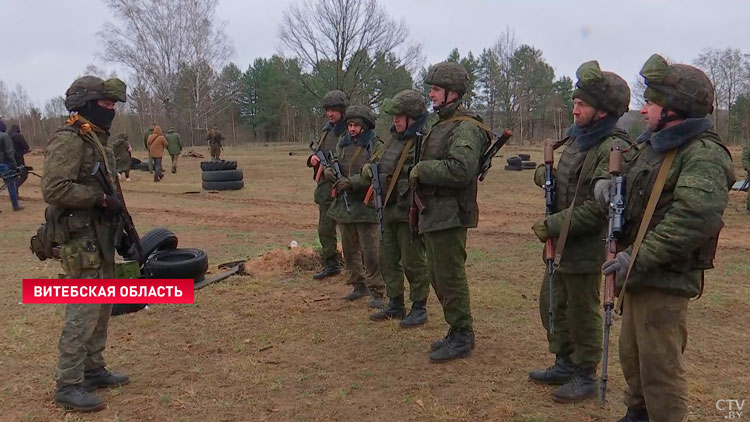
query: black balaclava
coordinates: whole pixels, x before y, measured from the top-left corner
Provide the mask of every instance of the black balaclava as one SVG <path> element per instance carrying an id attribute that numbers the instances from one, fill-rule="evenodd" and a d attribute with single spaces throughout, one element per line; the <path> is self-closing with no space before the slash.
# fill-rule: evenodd
<path id="1" fill-rule="evenodd" d="M 80 114 L 87 119 L 100 128 L 106 131 L 110 129 L 112 122 L 115 116 L 115 110 L 102 107 L 98 105 L 96 100 L 87 102 L 85 107 L 78 111 Z"/>

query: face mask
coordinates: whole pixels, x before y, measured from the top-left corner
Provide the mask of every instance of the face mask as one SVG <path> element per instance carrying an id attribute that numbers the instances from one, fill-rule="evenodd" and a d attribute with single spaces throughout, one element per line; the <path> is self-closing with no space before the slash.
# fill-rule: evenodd
<path id="1" fill-rule="evenodd" d="M 87 104 L 87 107 L 79 111 L 80 114 L 97 126 L 103 130 L 108 131 L 115 116 L 115 110 L 102 107 L 97 104 L 96 101 L 92 101 Z"/>

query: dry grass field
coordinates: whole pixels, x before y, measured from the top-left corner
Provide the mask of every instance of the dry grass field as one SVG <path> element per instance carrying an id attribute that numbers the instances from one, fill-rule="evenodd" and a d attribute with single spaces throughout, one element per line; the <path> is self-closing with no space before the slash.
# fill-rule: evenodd
<path id="1" fill-rule="evenodd" d="M 201 192 L 199 159 L 182 157 L 178 174 L 167 173 L 162 183 L 154 184 L 149 173 L 134 170 L 132 183 L 122 182 L 128 204 L 140 233 L 162 225 L 178 233 L 180 246 L 206 249 L 214 274 L 219 263 L 247 258 L 250 275 L 234 277 L 196 292 L 195 305 L 155 305 L 144 311 L 111 319 L 106 357 L 111 369 L 129 373 L 130 385 L 100 393 L 109 406 L 101 412 L 84 415 L 60 411 L 53 403 L 54 376 L 63 305 L 22 305 L 21 279 L 53 277 L 60 271 L 59 262 L 38 260 L 28 251 L 28 240 L 42 220 L 44 207 L 37 179 L 33 177 L 20 189 L 27 209 L 13 213 L 5 191 L 0 196 L 0 421 L 496 421 L 614 421 L 624 413 L 621 397 L 624 384 L 617 357 L 618 320 L 613 325 L 608 405 L 602 410 L 597 399 L 574 405 L 553 404 L 549 388 L 527 382 L 527 371 L 546 366 L 551 362 L 540 321 L 537 295 L 544 268 L 541 258 L 542 247 L 529 228 L 544 212 L 542 192 L 532 184 L 531 172 L 503 172 L 504 158 L 499 158 L 480 188 L 480 225 L 469 232 L 467 265 L 478 346 L 470 358 L 440 365 L 428 363 L 428 342 L 443 336 L 447 328 L 433 292 L 428 302 L 429 322 L 422 328 L 405 331 L 395 322 L 369 322 L 366 300 L 349 303 L 340 298 L 348 292 L 343 275 L 318 282 L 310 278 L 318 266 L 315 258 L 317 209 L 312 200 L 313 180 L 304 163 L 307 153 L 303 145 L 284 145 L 226 148 L 225 158 L 238 160 L 245 175 L 245 189 L 232 192 Z M 721 399 L 750 400 L 750 332 L 747 319 L 750 309 L 750 217 L 743 214 L 745 194 L 732 193 L 715 269 L 707 273 L 704 297 L 690 304 L 687 368 L 690 390 L 690 421 L 725 420 L 714 404 Z M 502 151 L 505 156 L 526 151 L 539 161 L 540 147 L 512 147 Z M 41 170 L 42 156 L 29 156 L 28 163 Z M 294 239 L 301 247 L 288 249 Z"/>

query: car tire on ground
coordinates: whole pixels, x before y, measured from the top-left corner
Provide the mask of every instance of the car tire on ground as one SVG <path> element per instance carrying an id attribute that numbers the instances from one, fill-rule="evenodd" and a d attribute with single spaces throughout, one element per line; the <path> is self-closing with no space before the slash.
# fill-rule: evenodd
<path id="1" fill-rule="evenodd" d="M 522 161 L 520 157 L 516 156 L 513 156 L 506 159 L 506 160 L 509 166 L 512 166 L 521 165 Z"/>
<path id="2" fill-rule="evenodd" d="M 178 239 L 175 233 L 168 229 L 159 227 L 152 229 L 140 237 L 140 242 L 144 255 L 144 257 L 139 261 L 142 265 L 153 252 L 160 250 L 173 250 L 177 248 L 178 243 Z M 134 256 L 126 258 L 134 259 Z"/>
<path id="3" fill-rule="evenodd" d="M 520 160 L 526 161 L 530 160 L 530 155 L 528 154 L 518 154 L 518 157 L 522 159 Z"/>
<path id="4" fill-rule="evenodd" d="M 137 312 L 145 308 L 148 304 L 114 304 L 111 312 L 111 316 L 117 316 L 129 313 Z"/>
<path id="5" fill-rule="evenodd" d="M 234 170 L 228 170 L 206 171 L 202 172 L 202 182 L 225 181 L 238 181 L 243 180 L 243 171 L 240 169 L 236 169 Z"/>
<path id="6" fill-rule="evenodd" d="M 532 161 L 524 161 L 522 164 L 522 168 L 525 169 L 536 169 L 537 165 L 537 163 Z"/>
<path id="7" fill-rule="evenodd" d="M 205 161 L 200 163 L 201 169 L 203 171 L 208 171 L 233 170 L 237 168 L 237 161 L 232 161 L 219 160 L 215 161 Z"/>
<path id="8" fill-rule="evenodd" d="M 203 275 L 208 268 L 208 258 L 206 252 L 202 250 L 194 248 L 183 248 L 180 249 L 157 251 L 150 257 L 146 263 L 147 271 L 151 274 L 150 278 L 172 278 L 195 279 Z"/>
<path id="9" fill-rule="evenodd" d="M 523 168 L 519 165 L 520 166 L 507 165 L 509 166 L 505 166 L 505 170 L 510 171 L 521 171 Z"/>
<path id="10" fill-rule="evenodd" d="M 232 181 L 205 181 L 201 184 L 204 190 L 214 190 L 218 191 L 229 190 L 238 190 L 244 188 L 244 182 L 241 180 L 234 180 Z"/>

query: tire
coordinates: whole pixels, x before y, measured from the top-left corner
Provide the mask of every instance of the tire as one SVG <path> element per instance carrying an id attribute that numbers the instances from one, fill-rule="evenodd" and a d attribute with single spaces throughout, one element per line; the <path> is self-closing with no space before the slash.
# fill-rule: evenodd
<path id="1" fill-rule="evenodd" d="M 528 154 L 518 154 L 518 156 L 522 161 L 526 161 L 530 160 L 530 155 Z"/>
<path id="2" fill-rule="evenodd" d="M 523 169 L 536 169 L 537 165 L 537 163 L 532 161 L 524 161 L 521 166 L 522 166 Z"/>
<path id="3" fill-rule="evenodd" d="M 205 181 L 201 184 L 204 190 L 214 190 L 218 191 L 229 190 L 238 190 L 244 188 L 244 182 L 241 180 L 235 180 L 233 181 Z"/>
<path id="4" fill-rule="evenodd" d="M 140 242 L 144 255 L 143 259 L 139 260 L 142 265 L 152 253 L 161 250 L 173 250 L 177 248 L 178 244 L 178 239 L 175 233 L 166 228 L 155 228 L 146 233 L 140 238 Z"/>
<path id="5" fill-rule="evenodd" d="M 243 180 L 243 171 L 239 169 L 229 170 L 207 171 L 202 172 L 202 182 L 225 181 L 239 181 Z"/>
<path id="6" fill-rule="evenodd" d="M 205 161 L 200 163 L 201 169 L 203 171 L 207 171 L 234 170 L 237 168 L 237 161 L 231 161 L 219 160 L 217 161 Z"/>
<path id="7" fill-rule="evenodd" d="M 206 252 L 202 250 L 194 248 L 185 248 L 170 250 L 158 251 L 151 256 L 146 263 L 147 270 L 152 274 L 148 278 L 173 278 L 194 279 L 203 275 L 208 268 L 208 258 Z"/>
<path id="8" fill-rule="evenodd" d="M 520 157 L 516 156 L 514 156 L 507 158 L 507 160 L 506 160 L 509 166 L 514 166 L 521 165 L 522 161 Z"/>
<path id="9" fill-rule="evenodd" d="M 514 166 L 508 165 L 510 166 L 505 166 L 505 170 L 508 171 L 521 171 L 523 168 L 520 166 Z"/>
<path id="10" fill-rule="evenodd" d="M 111 315 L 113 316 L 117 316 L 129 313 L 137 312 L 145 308 L 148 304 L 114 304 L 112 308 Z"/>

